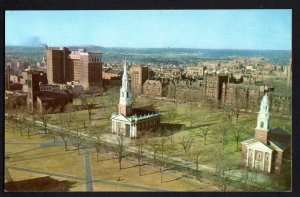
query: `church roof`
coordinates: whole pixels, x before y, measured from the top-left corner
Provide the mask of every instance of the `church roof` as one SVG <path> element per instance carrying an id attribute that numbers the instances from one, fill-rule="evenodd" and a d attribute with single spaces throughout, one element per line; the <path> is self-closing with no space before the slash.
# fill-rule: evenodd
<path id="1" fill-rule="evenodd" d="M 150 113 L 150 114 L 157 111 L 155 109 L 152 105 L 148 105 L 150 106 L 146 106 L 134 108 L 132 110 L 132 115 L 140 116 L 142 115 L 146 115 Z"/>
<path id="2" fill-rule="evenodd" d="M 118 115 L 114 115 L 110 118 L 113 119 L 126 122 L 131 121 L 123 115 L 121 114 L 116 114 Z"/>
<path id="3" fill-rule="evenodd" d="M 273 129 L 272 128 L 270 137 L 269 141 L 271 141 L 275 143 L 284 145 L 285 146 L 289 146 L 291 142 L 291 135 L 285 131 L 281 128 L 278 127 Z"/>
<path id="4" fill-rule="evenodd" d="M 258 141 L 254 138 L 252 138 L 241 142 L 243 144 L 250 144 Z"/>
<path id="5" fill-rule="evenodd" d="M 287 144 L 283 144 L 275 141 L 269 141 L 271 145 L 273 145 L 279 149 L 283 151 L 284 150 L 289 147 L 288 146 Z"/>
<path id="6" fill-rule="evenodd" d="M 265 152 L 269 152 L 273 151 L 273 149 L 267 145 L 266 145 L 259 141 L 257 141 L 248 145 L 249 148 Z"/>

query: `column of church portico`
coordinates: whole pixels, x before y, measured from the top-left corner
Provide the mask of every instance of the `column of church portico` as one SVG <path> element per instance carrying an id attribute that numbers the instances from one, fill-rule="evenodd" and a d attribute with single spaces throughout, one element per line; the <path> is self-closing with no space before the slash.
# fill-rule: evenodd
<path id="1" fill-rule="evenodd" d="M 269 162 L 268 171 L 270 174 L 271 170 L 272 156 L 272 152 L 270 152 L 270 154 L 269 159 L 270 157 Z"/>
<path id="2" fill-rule="evenodd" d="M 133 123 L 131 123 L 129 124 L 130 128 L 130 138 L 136 137 L 134 135 L 134 128 Z"/>
<path id="3" fill-rule="evenodd" d="M 252 164 L 252 168 L 255 168 L 255 149 L 253 149 L 254 154 L 253 152 Z"/>
<path id="4" fill-rule="evenodd" d="M 263 162 L 262 167 L 262 171 L 264 171 L 265 165 L 265 156 L 266 152 L 263 152 L 263 160 L 262 164 Z"/>
<path id="5" fill-rule="evenodd" d="M 115 131 L 115 126 L 114 128 L 115 121 L 112 121 L 112 133 L 116 132 Z"/>
<path id="6" fill-rule="evenodd" d="M 247 146 L 247 150 L 246 161 L 246 167 L 248 167 L 249 159 L 249 148 Z"/>
<path id="7" fill-rule="evenodd" d="M 133 125 L 133 131 L 134 137 L 137 137 L 137 127 L 135 122 Z"/>

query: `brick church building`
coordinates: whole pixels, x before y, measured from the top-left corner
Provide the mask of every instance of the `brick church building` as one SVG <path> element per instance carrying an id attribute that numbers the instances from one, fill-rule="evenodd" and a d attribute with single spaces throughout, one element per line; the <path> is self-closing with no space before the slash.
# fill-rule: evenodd
<path id="1" fill-rule="evenodd" d="M 270 105 L 269 100 L 267 92 L 263 98 L 260 106 L 260 110 L 258 114 L 257 121 L 257 125 L 255 129 L 255 137 L 251 139 L 241 142 L 242 146 L 241 166 L 247 167 L 269 173 L 280 173 L 282 168 L 283 162 L 285 159 L 290 160 L 291 158 L 291 135 L 286 132 L 280 128 L 270 129 Z"/>
<path id="2" fill-rule="evenodd" d="M 128 82 L 128 77 L 126 65 L 126 60 L 124 66 L 124 71 L 122 79 L 122 85 L 120 91 L 120 97 L 118 109 L 118 113 L 113 113 L 111 117 L 112 123 L 112 133 L 123 133 L 126 137 L 135 138 L 140 137 L 144 133 L 148 131 L 155 130 L 159 127 L 160 123 L 160 113 L 151 106 L 147 106 L 136 108 L 132 108 L 132 99 L 129 80 Z"/>

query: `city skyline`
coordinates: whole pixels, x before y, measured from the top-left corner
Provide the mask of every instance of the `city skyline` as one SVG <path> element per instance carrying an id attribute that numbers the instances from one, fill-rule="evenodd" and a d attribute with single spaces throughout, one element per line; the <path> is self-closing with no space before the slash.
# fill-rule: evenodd
<path id="1" fill-rule="evenodd" d="M 211 49 L 235 49 L 258 50 L 291 50 L 291 10 L 140 10 L 136 11 L 128 10 L 119 10 L 117 11 L 6 11 L 5 18 L 5 45 L 40 46 L 41 42 L 46 43 L 50 46 L 91 45 L 96 45 L 104 47 L 147 48 L 188 48 Z"/>

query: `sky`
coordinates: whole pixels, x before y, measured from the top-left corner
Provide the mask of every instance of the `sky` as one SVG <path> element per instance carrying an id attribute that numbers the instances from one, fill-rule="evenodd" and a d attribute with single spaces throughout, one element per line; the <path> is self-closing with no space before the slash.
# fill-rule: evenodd
<path id="1" fill-rule="evenodd" d="M 280 10 L 275 10 L 140 10 L 136 11 L 132 10 L 115 10 L 105 11 L 106 10 L 93 11 L 5 11 L 5 42 L 6 46 L 12 45 L 33 46 L 40 46 L 39 42 L 47 43 L 50 47 L 63 46 L 86 45 L 94 45 L 106 47 L 154 48 L 188 48 L 211 49 L 249 49 L 256 50 L 291 50 L 292 36 L 292 10 Z"/>

